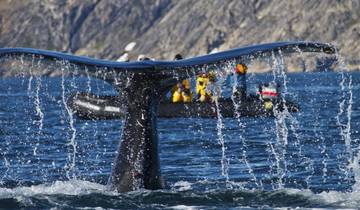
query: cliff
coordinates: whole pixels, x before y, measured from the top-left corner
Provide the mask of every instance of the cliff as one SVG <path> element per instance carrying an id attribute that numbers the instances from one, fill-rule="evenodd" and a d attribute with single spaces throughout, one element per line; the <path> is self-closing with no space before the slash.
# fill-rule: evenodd
<path id="1" fill-rule="evenodd" d="M 123 52 L 124 47 L 131 42 L 136 42 L 136 46 L 130 55 L 130 59 L 136 59 L 137 55 L 144 54 L 157 59 L 172 59 L 177 52 L 189 57 L 208 53 L 215 49 L 223 50 L 246 45 L 289 40 L 303 40 L 327 42 L 331 42 L 341 49 L 341 53 L 350 64 L 358 63 L 360 47 L 357 43 L 360 36 L 360 2 L 328 0 L 316 1 L 311 0 L 293 1 L 285 1 L 257 0 L 250 1 L 226 0 L 215 0 L 211 1 L 203 0 L 107 0 L 35 0 L 31 1 L 19 0 L 0 0 L 0 47 L 30 47 L 61 51 L 105 59 L 117 59 Z"/>

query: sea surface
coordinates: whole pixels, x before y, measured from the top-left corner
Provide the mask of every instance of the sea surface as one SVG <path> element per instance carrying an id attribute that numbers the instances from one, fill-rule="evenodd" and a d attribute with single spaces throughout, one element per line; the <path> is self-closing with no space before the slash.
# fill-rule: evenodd
<path id="1" fill-rule="evenodd" d="M 37 76 L 0 79 L 0 209 L 201 209 L 269 209 L 304 208 L 333 209 L 356 209 L 360 207 L 360 171 L 358 162 L 360 117 L 360 74 L 343 72 L 322 72 L 318 73 L 260 74 L 248 74 L 248 92 L 255 95 L 257 83 L 275 81 L 281 85 L 282 97 L 299 104 L 301 111 L 297 113 L 276 113 L 274 117 L 254 117 L 203 119 L 195 118 L 159 119 L 158 123 L 161 171 L 167 182 L 167 189 L 153 191 L 143 190 L 126 193 L 119 193 L 109 190 L 107 183 L 122 131 L 122 120 L 87 121 L 77 118 L 66 105 L 67 96 L 76 91 L 86 91 L 98 94 L 116 94 L 113 88 L 107 83 L 94 79 L 69 77 L 51 78 Z M 231 82 L 225 82 L 222 88 L 225 98 L 232 88 Z"/>

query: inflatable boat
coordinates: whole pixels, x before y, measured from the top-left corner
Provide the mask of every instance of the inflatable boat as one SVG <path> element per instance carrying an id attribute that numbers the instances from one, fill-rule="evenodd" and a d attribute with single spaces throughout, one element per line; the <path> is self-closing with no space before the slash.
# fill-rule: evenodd
<path id="1" fill-rule="evenodd" d="M 202 118 L 214 118 L 218 116 L 218 110 L 222 117 L 254 116 L 270 116 L 274 114 L 274 110 L 282 111 L 286 110 L 290 112 L 299 112 L 299 106 L 295 103 L 278 98 L 265 101 L 254 95 L 246 96 L 242 101 L 235 102 L 230 98 L 219 98 L 217 104 L 214 102 L 202 102 L 196 101 L 189 103 L 173 103 L 165 99 L 160 102 L 158 117 L 163 118 L 195 117 Z M 126 108 L 121 101 L 120 97 L 114 96 L 99 96 L 88 93 L 75 93 L 70 96 L 67 102 L 68 105 L 79 118 L 86 119 L 92 119 L 96 120 L 103 119 L 119 119 L 125 117 Z"/>

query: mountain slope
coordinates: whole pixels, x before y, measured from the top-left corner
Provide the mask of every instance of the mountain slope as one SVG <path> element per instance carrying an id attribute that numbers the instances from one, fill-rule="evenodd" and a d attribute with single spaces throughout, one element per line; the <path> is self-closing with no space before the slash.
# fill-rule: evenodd
<path id="1" fill-rule="evenodd" d="M 119 57 L 127 43 L 133 41 L 137 43 L 131 58 L 133 59 L 139 54 L 145 54 L 158 59 L 171 59 L 178 51 L 187 57 L 207 53 L 216 48 L 223 50 L 244 45 L 278 41 L 295 40 L 303 40 L 329 42 L 335 43 L 340 49 L 343 55 L 350 60 L 357 60 L 360 52 L 360 46 L 356 44 L 360 36 L 360 3 L 356 1 L 340 1 L 332 0 L 314 1 L 310 0 L 296 1 L 281 1 L 259 0 L 250 1 L 226 0 L 200 1 L 188 0 L 106 0 L 68 0 L 36 0 L 32 1 L 10 0 L 0 0 L 0 47 L 31 47 L 63 51 L 100 58 L 115 59 Z"/>

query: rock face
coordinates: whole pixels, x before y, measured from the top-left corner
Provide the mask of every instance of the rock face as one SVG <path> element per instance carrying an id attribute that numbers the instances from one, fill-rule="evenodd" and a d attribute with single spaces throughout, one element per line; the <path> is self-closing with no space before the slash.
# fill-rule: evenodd
<path id="1" fill-rule="evenodd" d="M 341 49 L 341 53 L 349 60 L 357 60 L 360 52 L 360 47 L 357 43 L 360 37 L 360 2 L 347 0 L 343 1 L 329 0 L 276 1 L 262 0 L 241 1 L 237 0 L 215 0 L 211 1 L 201 0 L 105 0 L 34 0 L 30 1 L 8 0 L 0 0 L 0 47 L 30 47 L 61 51 L 105 59 L 117 59 L 122 53 L 125 46 L 134 40 L 137 44 L 129 58 L 135 59 L 138 54 L 143 54 L 159 59 L 172 59 L 176 53 L 181 53 L 186 57 L 208 53 L 215 48 L 222 50 L 246 45 L 278 41 L 299 40 L 330 42 L 335 44 Z"/>

